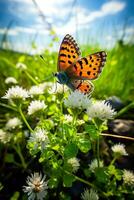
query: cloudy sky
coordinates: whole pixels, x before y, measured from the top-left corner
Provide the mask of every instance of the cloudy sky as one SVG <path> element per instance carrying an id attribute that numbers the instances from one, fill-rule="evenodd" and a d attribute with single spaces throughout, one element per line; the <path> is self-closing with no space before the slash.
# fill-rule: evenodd
<path id="1" fill-rule="evenodd" d="M 34 40 L 39 50 L 46 48 L 51 41 L 52 37 L 50 35 L 50 29 L 53 29 L 59 38 L 59 42 L 55 48 L 56 49 L 59 44 L 64 36 L 64 35 L 68 33 L 73 35 L 80 43 L 90 43 L 94 44 L 96 43 L 105 48 L 109 48 L 113 46 L 116 40 L 121 39 L 123 32 L 125 26 L 125 41 L 132 41 L 134 34 L 134 17 L 133 13 L 134 7 L 134 0 L 36 0 L 37 5 L 43 14 L 44 20 L 40 14 L 39 11 L 32 0 L 0 0 L 0 36 L 1 42 L 3 39 L 3 33 L 5 33 L 6 28 L 9 27 L 8 36 L 7 40 L 10 42 L 10 47 L 16 50 L 23 51 L 32 51 L 31 44 Z"/>

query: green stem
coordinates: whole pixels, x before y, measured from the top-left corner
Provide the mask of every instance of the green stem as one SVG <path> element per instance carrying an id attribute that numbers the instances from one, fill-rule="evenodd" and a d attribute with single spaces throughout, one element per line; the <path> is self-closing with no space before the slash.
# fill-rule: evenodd
<path id="1" fill-rule="evenodd" d="M 19 112 L 23 120 L 30 131 L 30 132 L 34 132 L 27 121 L 23 113 L 21 107 L 21 103 L 19 107 Z"/>
<path id="2" fill-rule="evenodd" d="M 113 165 L 115 161 L 117 158 L 118 157 L 114 157 L 110 164 L 111 165 Z"/>
<path id="3" fill-rule="evenodd" d="M 32 82 L 37 85 L 39 84 L 29 73 L 29 72 L 25 70 L 24 73 L 25 71 L 25 73 Z"/>
<path id="4" fill-rule="evenodd" d="M 84 183 L 89 186 L 96 189 L 97 190 L 104 196 L 106 197 L 105 193 L 103 192 L 101 191 L 103 190 L 101 190 L 93 184 L 88 181 L 85 180 L 71 173 L 66 170 L 64 170 L 64 172 L 72 176 L 77 180 L 83 183 Z"/>
<path id="5" fill-rule="evenodd" d="M 17 109 L 11 106 L 7 105 L 3 103 L 0 103 L 0 106 L 7 108 L 12 110 L 17 111 Z"/>
<path id="6" fill-rule="evenodd" d="M 13 146 L 15 150 L 19 156 L 20 159 L 23 167 L 25 170 L 27 167 L 27 165 L 21 152 L 21 149 L 19 144 L 17 142 L 17 144 Z"/>
<path id="7" fill-rule="evenodd" d="M 98 167 L 100 167 L 100 158 L 99 145 L 100 143 L 99 136 L 98 134 L 97 143 L 97 159 Z"/>
<path id="8" fill-rule="evenodd" d="M 116 114 L 116 118 L 120 116 L 129 110 L 129 109 L 134 107 L 134 102 L 131 102 L 131 103 L 122 109 Z"/>

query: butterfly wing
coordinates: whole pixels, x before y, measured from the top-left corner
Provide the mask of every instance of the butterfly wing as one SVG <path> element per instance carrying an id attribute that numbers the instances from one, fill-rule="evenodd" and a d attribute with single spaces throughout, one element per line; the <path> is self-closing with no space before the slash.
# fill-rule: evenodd
<path id="1" fill-rule="evenodd" d="M 85 80 L 84 81 L 82 80 L 74 80 L 70 83 L 69 84 L 68 86 L 73 90 L 77 90 L 76 89 L 80 91 L 85 94 L 89 94 L 93 92 L 94 88 L 93 84 L 89 81 Z"/>
<path id="2" fill-rule="evenodd" d="M 97 78 L 101 72 L 104 65 L 106 61 L 106 52 L 102 51 L 90 55 L 86 57 L 84 57 L 76 61 L 73 65 L 68 68 L 67 69 L 66 71 L 69 77 L 71 77 L 73 79 L 88 80 L 92 80 Z"/>
<path id="3" fill-rule="evenodd" d="M 64 37 L 64 38 L 61 44 L 59 52 L 58 61 L 58 71 L 64 71 L 79 59 L 81 54 L 80 50 L 76 42 L 72 36 L 68 34 Z"/>

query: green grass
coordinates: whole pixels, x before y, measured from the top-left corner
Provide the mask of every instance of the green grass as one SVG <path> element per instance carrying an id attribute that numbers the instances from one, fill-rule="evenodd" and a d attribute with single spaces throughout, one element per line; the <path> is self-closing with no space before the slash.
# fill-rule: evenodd
<path id="1" fill-rule="evenodd" d="M 93 95 L 93 97 L 101 99 L 111 96 L 115 95 L 119 97 L 124 101 L 134 101 L 134 87 L 133 83 L 134 77 L 134 62 L 133 57 L 134 49 L 134 45 L 125 45 L 123 46 L 117 46 L 112 49 L 107 51 L 108 56 L 107 58 L 107 62 L 99 78 L 93 81 L 95 88 Z M 22 62 L 26 64 L 28 68 L 28 72 L 33 76 L 31 77 L 36 77 L 38 82 L 42 82 L 46 80 L 49 81 L 55 81 L 51 73 L 57 71 L 57 58 L 58 54 L 54 52 L 52 53 L 47 50 L 43 53 L 44 58 L 45 62 L 41 59 L 39 55 L 32 56 L 18 53 L 10 51 L 6 51 L 0 50 L 0 66 L 1 72 L 0 76 L 1 82 L 1 88 L 0 95 L 2 96 L 5 92 L 6 87 L 4 83 L 5 78 L 9 76 L 14 76 L 18 81 L 19 79 L 19 84 L 29 88 L 32 83 L 25 75 L 25 74 L 18 71 L 15 66 L 17 62 Z M 89 46 L 83 46 L 83 56 L 87 55 L 90 53 L 102 50 L 99 48 L 95 48 L 94 50 Z"/>

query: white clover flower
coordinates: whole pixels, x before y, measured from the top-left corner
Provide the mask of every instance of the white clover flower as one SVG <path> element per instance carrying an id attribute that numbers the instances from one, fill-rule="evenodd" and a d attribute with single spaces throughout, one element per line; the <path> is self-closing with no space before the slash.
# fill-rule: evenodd
<path id="1" fill-rule="evenodd" d="M 43 110 L 47 107 L 43 100 L 42 101 L 40 100 L 33 100 L 28 107 L 28 115 L 31 115 L 39 111 Z"/>
<path id="2" fill-rule="evenodd" d="M 60 84 L 58 83 L 54 83 L 51 87 L 48 92 L 50 93 L 48 94 L 61 93 L 68 91 L 68 87 L 65 85 Z"/>
<path id="3" fill-rule="evenodd" d="M 31 133 L 31 135 L 29 139 L 29 142 L 32 142 L 34 146 L 33 148 L 35 149 L 39 149 L 38 148 L 42 150 L 46 148 L 46 146 L 49 142 L 49 137 L 48 139 L 47 133 L 44 129 L 40 129 L 40 127 L 38 130 L 33 133 Z"/>
<path id="4" fill-rule="evenodd" d="M 1 128 L 0 130 L 0 141 L 5 144 L 9 142 L 11 138 L 11 135 L 3 130 Z"/>
<path id="5" fill-rule="evenodd" d="M 10 119 L 9 119 L 6 124 L 6 127 L 8 130 L 12 129 L 16 129 L 14 128 L 19 127 L 20 128 L 22 124 L 21 120 L 19 118 L 15 117 Z"/>
<path id="6" fill-rule="evenodd" d="M 41 83 L 40 86 L 43 90 L 43 91 L 53 86 L 53 83 L 51 82 L 43 82 L 45 83 Z"/>
<path id="7" fill-rule="evenodd" d="M 64 100 L 65 106 L 68 107 L 80 109 L 86 109 L 91 103 L 91 101 L 88 96 L 82 93 L 78 90 L 73 91 L 75 92 L 71 92 L 71 93 L 68 97 L 68 98 Z"/>
<path id="8" fill-rule="evenodd" d="M 120 156 L 124 156 L 128 155 L 128 154 L 125 149 L 125 145 L 123 144 L 114 144 L 116 145 L 112 146 L 112 148 L 111 148 L 114 153 L 115 154 Z"/>
<path id="9" fill-rule="evenodd" d="M 8 84 L 12 83 L 13 84 L 17 84 L 17 80 L 13 77 L 8 77 L 5 79 L 5 83 Z"/>
<path id="10" fill-rule="evenodd" d="M 44 90 L 42 86 L 38 85 L 35 85 L 31 87 L 29 91 L 29 94 L 32 96 L 36 95 L 40 95 L 44 93 Z"/>
<path id="11" fill-rule="evenodd" d="M 27 68 L 27 66 L 23 63 L 19 62 L 16 64 L 16 68 L 22 70 L 26 70 Z"/>
<path id="12" fill-rule="evenodd" d="M 26 194 L 27 192 L 28 198 L 28 200 L 33 200 L 35 199 L 40 200 L 44 200 L 45 196 L 46 198 L 48 186 L 47 185 L 47 181 L 45 181 L 46 177 L 45 174 L 43 177 L 41 173 L 35 172 L 37 173 L 31 174 L 31 176 L 28 176 L 26 181 L 27 185 L 28 186 L 23 186 L 23 190 Z"/>
<path id="13" fill-rule="evenodd" d="M 127 170 L 123 170 L 123 182 L 128 185 L 134 185 L 134 173 L 131 171 Z"/>
<path id="14" fill-rule="evenodd" d="M 17 86 L 12 86 L 12 87 L 8 89 L 5 95 L 5 96 L 1 97 L 3 98 L 8 99 L 24 99 L 29 97 L 28 92 L 27 90 L 22 88 L 23 87 Z"/>
<path id="15" fill-rule="evenodd" d="M 78 159 L 75 157 L 68 159 L 67 162 L 68 163 L 72 166 L 73 170 L 73 172 L 77 172 L 77 170 L 78 170 L 80 166 L 79 159 Z"/>
<path id="16" fill-rule="evenodd" d="M 92 189 L 90 189 L 90 193 L 88 189 L 85 189 L 83 194 L 81 195 L 81 199 L 84 200 L 98 200 L 99 198 L 99 197 L 96 191 Z"/>
<path id="17" fill-rule="evenodd" d="M 115 109 L 112 109 L 111 105 L 104 101 L 97 101 L 93 103 L 92 103 L 87 110 L 87 113 L 90 119 L 97 118 L 102 119 L 100 120 L 112 119 L 113 117 L 116 113 L 114 110 Z"/>
<path id="18" fill-rule="evenodd" d="M 73 117 L 71 115 L 67 114 L 65 114 L 64 117 L 65 121 L 68 123 L 73 121 Z"/>
<path id="19" fill-rule="evenodd" d="M 94 161 L 93 159 L 89 165 L 90 170 L 93 172 L 95 172 L 95 169 L 98 168 L 98 163 L 97 159 L 94 159 Z M 100 160 L 99 163 L 100 167 L 103 167 L 104 165 L 102 160 Z"/>

